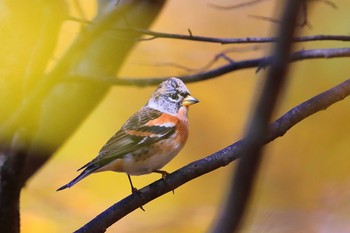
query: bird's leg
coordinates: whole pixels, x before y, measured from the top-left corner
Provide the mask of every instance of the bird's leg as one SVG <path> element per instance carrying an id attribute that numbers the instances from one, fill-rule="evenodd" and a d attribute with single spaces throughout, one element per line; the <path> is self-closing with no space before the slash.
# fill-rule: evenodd
<path id="1" fill-rule="evenodd" d="M 131 175 L 127 174 L 128 178 L 131 188 L 132 193 L 134 194 L 134 193 L 138 192 L 138 189 L 134 187 L 130 176 Z"/>
<path id="2" fill-rule="evenodd" d="M 157 173 L 158 173 L 162 175 L 162 179 L 167 183 L 166 181 L 166 177 L 170 174 L 169 173 L 163 170 L 155 170 L 152 172 Z M 172 188 L 172 192 L 174 195 L 174 191 Z"/>
<path id="3" fill-rule="evenodd" d="M 133 186 L 131 178 L 129 174 L 127 174 L 129 182 L 131 186 L 132 195 L 133 194 L 138 194 L 139 193 L 138 189 Z M 140 206 L 140 209 L 144 211 L 146 210 L 142 207 L 144 206 Z"/>

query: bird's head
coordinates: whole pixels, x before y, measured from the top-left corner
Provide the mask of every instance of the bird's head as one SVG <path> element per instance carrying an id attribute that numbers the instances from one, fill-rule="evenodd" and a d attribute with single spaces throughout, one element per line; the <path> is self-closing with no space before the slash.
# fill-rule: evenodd
<path id="1" fill-rule="evenodd" d="M 171 78 L 164 81 L 160 84 L 156 90 L 152 95 L 147 105 L 147 106 L 158 110 L 175 116 L 182 107 L 188 108 L 191 105 L 198 103 L 199 101 L 195 98 L 191 96 L 189 91 L 185 85 L 180 79 L 176 78 Z"/>

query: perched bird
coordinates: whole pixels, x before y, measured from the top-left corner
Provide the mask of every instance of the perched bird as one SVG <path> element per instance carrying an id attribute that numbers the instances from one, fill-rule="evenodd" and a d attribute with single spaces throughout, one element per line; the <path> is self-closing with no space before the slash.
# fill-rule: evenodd
<path id="1" fill-rule="evenodd" d="M 131 187 L 133 193 L 138 190 L 133 186 L 130 175 L 139 175 L 148 174 L 153 172 L 162 174 L 163 179 L 168 173 L 160 169 L 176 156 L 183 147 L 188 137 L 188 106 L 199 102 L 197 99 L 191 96 L 189 91 L 185 85 L 180 79 L 174 78 L 170 78 L 160 84 L 145 106 L 144 106 L 130 118 L 126 122 L 116 134 L 109 139 L 99 152 L 98 156 L 77 171 L 84 169 L 77 177 L 67 184 L 59 188 L 57 191 L 69 188 L 87 176 L 93 173 L 105 171 L 110 171 L 123 172 L 127 174 Z"/>

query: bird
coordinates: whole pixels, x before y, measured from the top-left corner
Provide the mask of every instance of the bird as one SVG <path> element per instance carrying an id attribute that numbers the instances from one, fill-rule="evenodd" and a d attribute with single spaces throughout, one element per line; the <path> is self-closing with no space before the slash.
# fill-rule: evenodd
<path id="1" fill-rule="evenodd" d="M 70 182 L 57 189 L 57 191 L 63 190 L 71 187 L 83 179 L 91 174 L 106 171 L 122 172 L 127 174 L 132 193 L 139 191 L 133 185 L 131 178 L 132 175 L 143 175 L 153 173 L 160 173 L 164 180 L 169 173 L 161 169 L 175 157 L 184 146 L 187 140 L 189 132 L 188 111 L 190 106 L 199 102 L 199 100 L 193 97 L 184 83 L 178 78 L 172 77 L 162 82 L 153 93 L 147 103 L 137 112 L 128 119 L 125 123 L 106 143 L 101 149 L 96 157 L 76 171 L 83 170 L 79 175 Z"/>

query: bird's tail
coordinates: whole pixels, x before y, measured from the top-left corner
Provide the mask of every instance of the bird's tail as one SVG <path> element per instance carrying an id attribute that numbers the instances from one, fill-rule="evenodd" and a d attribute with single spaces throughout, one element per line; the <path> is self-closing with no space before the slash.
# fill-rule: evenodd
<path id="1" fill-rule="evenodd" d="M 86 169 L 82 172 L 75 178 L 70 182 L 68 184 L 64 185 L 56 190 L 57 191 L 63 190 L 71 187 L 81 180 L 95 171 L 100 167 L 92 164 L 91 165 L 86 167 Z"/>

